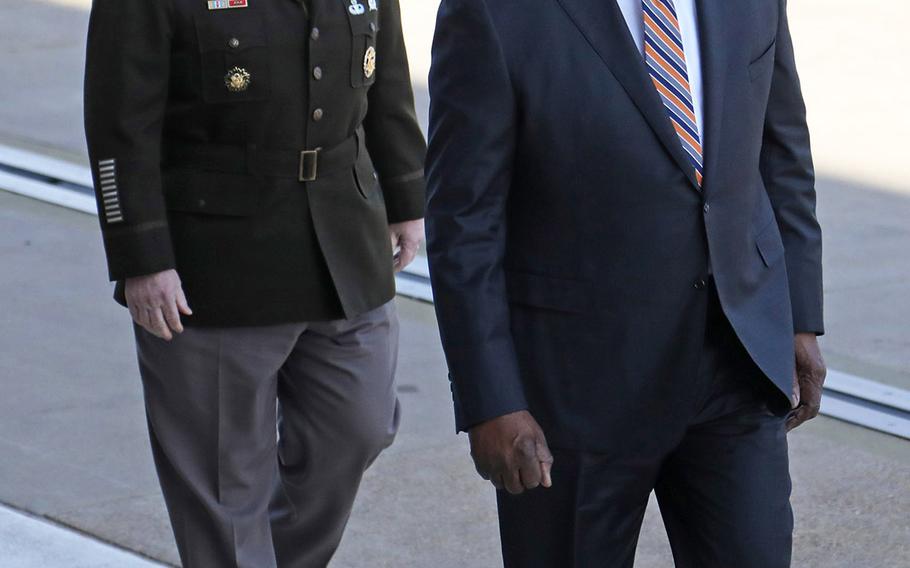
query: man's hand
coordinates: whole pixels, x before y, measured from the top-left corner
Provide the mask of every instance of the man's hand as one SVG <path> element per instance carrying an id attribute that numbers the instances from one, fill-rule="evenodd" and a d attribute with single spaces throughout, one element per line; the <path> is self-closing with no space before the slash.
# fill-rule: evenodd
<path id="1" fill-rule="evenodd" d="M 550 472 L 553 462 L 553 457 L 549 449 L 543 431 L 528 411 L 520 411 L 490 420 L 471 428 L 469 434 L 472 454 L 478 473 L 485 479 L 491 481 L 497 489 L 504 489 L 515 496 L 527 489 L 533 489 L 539 486 L 552 487 Z"/>
<path id="2" fill-rule="evenodd" d="M 801 333 L 795 336 L 795 346 L 796 370 L 794 378 L 793 405 L 794 410 L 787 422 L 786 426 L 789 431 L 818 415 L 820 407 L 823 386 L 826 374 L 826 367 L 815 334 Z"/>
<path id="3" fill-rule="evenodd" d="M 154 274 L 125 279 L 125 295 L 130 312 L 135 322 L 146 330 L 162 339 L 169 341 L 173 338 L 173 333 L 182 333 L 183 329 L 179 314 L 191 315 L 192 311 L 188 306 L 177 271 L 172 269 Z"/>
<path id="4" fill-rule="evenodd" d="M 400 223 L 390 224 L 389 229 L 394 257 L 394 264 L 395 272 L 399 272 L 413 261 L 421 244 L 425 238 L 424 219 L 419 219 Z"/>

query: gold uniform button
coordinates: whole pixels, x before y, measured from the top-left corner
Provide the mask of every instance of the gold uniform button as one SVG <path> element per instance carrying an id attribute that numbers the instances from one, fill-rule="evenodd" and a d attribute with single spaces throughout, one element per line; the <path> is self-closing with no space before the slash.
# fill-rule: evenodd
<path id="1" fill-rule="evenodd" d="M 225 85 L 230 92 L 242 92 L 247 90 L 251 82 L 251 75 L 245 68 L 235 67 L 227 72 L 224 79 Z"/>
<path id="2" fill-rule="evenodd" d="M 316 41 L 319 39 L 320 35 L 320 31 L 317 27 L 313 27 L 310 34 L 310 38 L 312 41 Z"/>
<path id="3" fill-rule="evenodd" d="M 373 46 L 368 47 L 364 56 L 363 66 L 363 70 L 365 78 L 370 79 L 374 75 L 376 67 L 376 51 Z"/>
<path id="4" fill-rule="evenodd" d="M 313 76 L 316 81 L 321 80 L 323 76 L 323 71 L 321 67 L 319 66 L 315 66 L 313 70 Z"/>
<path id="5" fill-rule="evenodd" d="M 233 49 L 237 49 L 240 45 L 240 42 L 238 38 L 235 37 L 230 39 L 228 43 L 229 47 Z"/>
<path id="6" fill-rule="evenodd" d="M 312 116 L 313 120 L 317 122 L 321 120 L 324 116 L 324 112 L 322 108 L 318 108 L 313 111 L 313 115 Z"/>

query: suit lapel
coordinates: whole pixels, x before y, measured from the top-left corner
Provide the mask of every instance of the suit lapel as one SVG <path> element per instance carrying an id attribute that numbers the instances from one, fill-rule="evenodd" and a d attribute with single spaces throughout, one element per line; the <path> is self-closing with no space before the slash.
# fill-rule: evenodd
<path id="1" fill-rule="evenodd" d="M 632 37 L 622 13 L 615 0 L 557 0 L 617 80 L 623 87 L 674 160 L 688 177 L 694 188 L 698 188 L 693 168 L 668 117 L 667 112 L 652 82 L 640 53 Z"/>
<path id="2" fill-rule="evenodd" d="M 730 75 L 728 71 L 728 52 L 732 45 L 727 41 L 726 34 L 731 25 L 727 15 L 729 0 L 697 0 L 696 4 L 698 20 L 702 67 L 703 71 L 704 117 L 705 124 L 702 128 L 704 141 L 704 162 L 705 172 L 704 185 L 706 190 L 712 188 L 713 180 L 717 177 L 722 135 L 722 121 L 724 106 L 724 97 Z"/>

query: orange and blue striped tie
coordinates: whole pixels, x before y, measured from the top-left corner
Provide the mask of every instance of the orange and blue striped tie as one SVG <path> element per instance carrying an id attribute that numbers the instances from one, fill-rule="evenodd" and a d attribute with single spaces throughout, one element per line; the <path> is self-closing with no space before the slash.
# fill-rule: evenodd
<path id="1" fill-rule="evenodd" d="M 701 187 L 703 178 L 703 153 L 690 85 L 684 48 L 678 18 L 673 0 L 642 0 L 645 37 L 645 60 L 652 80 L 666 107 L 671 122 L 678 135 L 683 147 L 693 165 L 697 182 Z"/>

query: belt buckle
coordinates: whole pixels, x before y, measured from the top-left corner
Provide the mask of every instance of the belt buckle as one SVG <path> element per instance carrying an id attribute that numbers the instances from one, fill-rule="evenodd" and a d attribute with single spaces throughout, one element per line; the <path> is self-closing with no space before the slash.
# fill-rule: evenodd
<path id="1" fill-rule="evenodd" d="M 309 182 L 317 180 L 318 162 L 318 156 L 320 148 L 315 150 L 306 150 L 300 152 L 299 167 L 298 173 L 300 182 Z"/>

